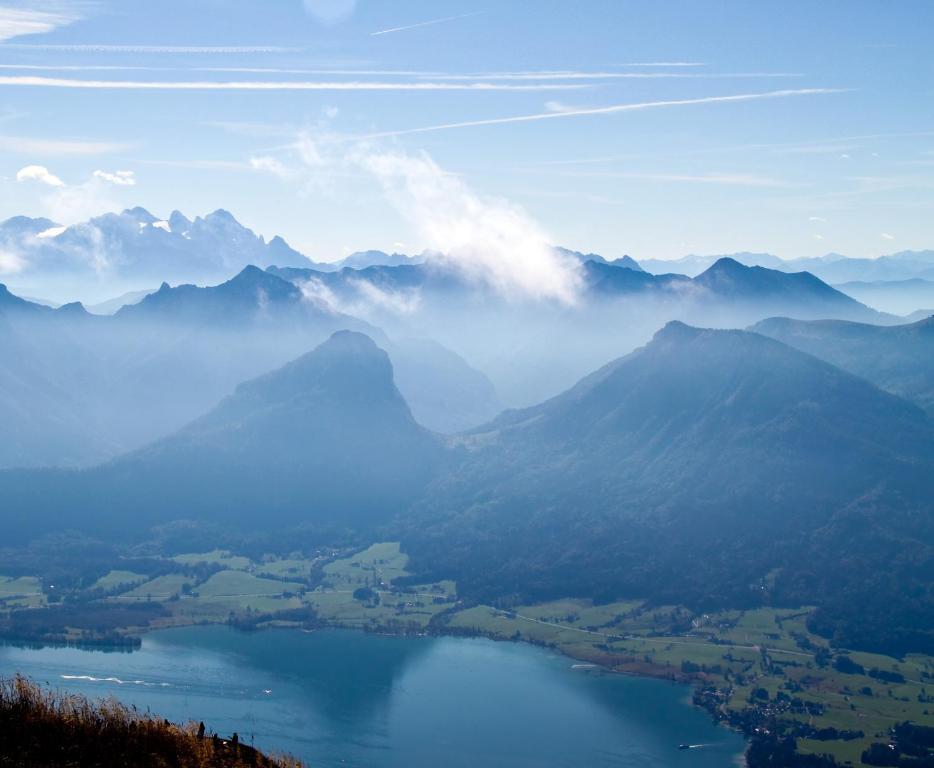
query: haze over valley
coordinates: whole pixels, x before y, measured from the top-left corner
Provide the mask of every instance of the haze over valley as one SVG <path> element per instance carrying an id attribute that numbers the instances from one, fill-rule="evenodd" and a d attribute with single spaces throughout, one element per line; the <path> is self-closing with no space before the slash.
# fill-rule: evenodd
<path id="1" fill-rule="evenodd" d="M 928 767 L 934 764 L 934 249 L 928 4 L 632 3 L 545 4 L 291 0 L 282 3 L 12 1 L 0 7 L 0 728 L 0 765 L 376 766 L 745 765 L 749 768 Z"/>

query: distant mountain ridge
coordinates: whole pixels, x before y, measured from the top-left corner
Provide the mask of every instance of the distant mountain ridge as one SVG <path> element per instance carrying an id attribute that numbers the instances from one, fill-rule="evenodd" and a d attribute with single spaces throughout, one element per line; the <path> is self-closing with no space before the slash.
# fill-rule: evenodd
<path id="1" fill-rule="evenodd" d="M 5 534 L 10 542 L 24 542 L 43 530 L 77 529 L 134 540 L 150 529 L 184 519 L 240 532 L 274 529 L 316 536 L 347 531 L 400 537 L 418 583 L 452 577 L 466 601 L 530 601 L 572 596 L 600 599 L 645 598 L 662 605 L 684 604 L 696 609 L 817 605 L 814 621 L 840 645 L 896 653 L 934 649 L 934 587 L 927 575 L 934 558 L 934 423 L 917 407 L 821 360 L 754 332 L 700 329 L 671 321 L 647 345 L 597 370 L 557 397 L 526 409 L 508 411 L 468 433 L 444 439 L 419 427 L 395 385 L 388 357 L 369 337 L 342 331 L 291 364 L 242 385 L 210 413 L 151 446 L 97 468 L 78 472 L 0 472 L 0 491 L 7 506 Z"/>
<path id="2" fill-rule="evenodd" d="M 164 439 L 101 466 L 81 471 L 44 470 L 0 472 L 0 485 L 10 492 L 9 537 L 27 536 L 34 525 L 29 517 L 41 510 L 55 526 L 75 527 L 132 536 L 151 525 L 158 525 L 184 509 L 184 517 L 249 530 L 259 524 L 281 526 L 319 526 L 332 531 L 384 523 L 416 497 L 444 461 L 441 438 L 417 424 L 394 382 L 390 359 L 368 336 L 352 331 L 340 331 L 308 353 L 281 368 L 244 383 L 208 413 Z M 71 517 L 81 508 L 87 513 L 84 522 Z M 98 508 L 94 499 L 109 499 L 106 508 Z M 133 516 L 121 514 L 131 504 Z"/>
<path id="3" fill-rule="evenodd" d="M 757 323 L 751 330 L 778 340 L 862 377 L 882 388 L 914 402 L 934 417 L 934 315 L 905 325 L 881 326 L 836 320 L 804 321 L 781 318 L 773 318 Z"/>
<path id="4" fill-rule="evenodd" d="M 380 340 L 398 368 L 398 380 L 420 422 L 445 433 L 482 423 L 501 409 L 492 382 L 458 355 L 433 341 L 399 335 L 392 340 L 371 324 L 339 312 L 274 275 L 249 266 L 233 278 L 217 286 L 168 285 L 110 316 L 94 316 L 77 303 L 54 309 L 23 300 L 0 286 L 0 419 L 8 426 L 10 437 L 0 443 L 0 466 L 90 465 L 166 435 L 207 411 L 241 382 L 274 369 L 303 354 L 339 330 L 362 330 Z"/>
<path id="5" fill-rule="evenodd" d="M 856 258 L 834 253 L 819 257 L 809 257 L 786 259 L 767 253 L 754 253 L 744 252 L 720 255 L 698 255 L 694 254 L 671 260 L 639 259 L 641 266 L 654 274 L 678 273 L 693 277 L 707 269 L 719 259 L 729 257 L 747 266 L 759 266 L 789 272 L 810 272 L 824 281 L 833 284 L 860 281 L 864 282 L 905 280 L 916 278 L 934 280 L 934 250 L 903 251 L 874 258 Z"/>
<path id="6" fill-rule="evenodd" d="M 78 295 L 89 285 L 99 291 L 103 279 L 133 291 L 162 281 L 204 283 L 218 282 L 248 265 L 312 266 L 312 262 L 277 236 L 268 241 L 242 225 L 224 209 L 191 220 L 176 210 L 166 219 L 159 219 L 144 208 L 136 207 L 122 212 L 105 214 L 75 225 L 63 227 L 47 219 L 12 218 L 0 223 L 0 247 L 16 255 L 20 266 L 11 275 L 20 285 L 41 285 L 41 281 L 70 281 Z"/>
<path id="7" fill-rule="evenodd" d="M 604 297 L 645 295 L 677 302 L 703 303 L 710 300 L 748 305 L 770 303 L 774 306 L 792 306 L 809 316 L 826 316 L 881 321 L 887 318 L 807 273 L 789 273 L 761 267 L 748 267 L 729 257 L 722 257 L 694 279 L 676 274 L 655 275 L 629 265 L 628 257 L 613 262 L 581 255 L 585 292 Z M 271 273 L 296 283 L 315 281 L 352 301 L 363 280 L 382 290 L 400 292 L 421 289 L 444 292 L 470 290 L 471 284 L 455 270 L 431 263 L 392 266 L 378 265 L 357 270 L 343 269 L 337 272 L 323 272 L 308 268 L 268 268 Z"/>
<path id="8" fill-rule="evenodd" d="M 902 315 L 907 315 L 920 309 L 934 306 L 934 279 L 914 278 L 891 280 L 852 281 L 836 284 L 834 287 L 861 302 L 881 311 Z"/>

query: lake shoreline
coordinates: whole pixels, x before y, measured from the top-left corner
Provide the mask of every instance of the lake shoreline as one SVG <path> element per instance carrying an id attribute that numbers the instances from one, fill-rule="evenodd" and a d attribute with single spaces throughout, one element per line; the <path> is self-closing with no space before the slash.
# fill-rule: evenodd
<path id="1" fill-rule="evenodd" d="M 645 663 L 638 665 L 638 669 L 626 668 L 611 664 L 607 659 L 608 654 L 574 655 L 555 644 L 542 643 L 522 637 L 515 639 L 485 632 L 446 628 L 442 625 L 431 627 L 426 631 L 407 632 L 379 626 L 372 628 L 327 621 L 320 626 L 310 627 L 297 624 L 269 622 L 253 626 L 245 626 L 231 621 L 223 622 L 201 621 L 133 629 L 140 636 L 173 629 L 215 626 L 227 627 L 239 633 L 248 634 L 271 631 L 297 631 L 312 634 L 322 631 L 341 631 L 372 635 L 403 640 L 422 637 L 480 638 L 499 643 L 522 644 L 554 652 L 565 658 L 585 664 L 601 673 L 668 682 L 673 685 L 687 687 L 690 692 L 685 703 L 694 708 L 704 710 L 716 725 L 743 736 L 745 745 L 741 753 L 736 754 L 738 768 L 748 768 L 746 753 L 750 740 L 741 730 L 728 723 L 725 717 L 719 717 L 707 707 L 697 703 L 695 696 L 700 681 L 690 676 L 672 672 L 670 668 Z M 132 653 L 140 648 L 139 643 L 130 647 L 116 645 L 108 651 L 106 644 L 94 644 L 66 643 L 65 645 L 91 651 Z"/>
<path id="2" fill-rule="evenodd" d="M 263 748 L 287 751 L 305 758 L 309 765 L 334 766 L 351 754 L 350 764 L 391 768 L 440 764 L 448 752 L 456 756 L 451 765 L 492 764 L 523 766 L 520 745 L 537 741 L 542 765 L 563 765 L 577 753 L 593 766 L 638 765 L 637 754 L 653 756 L 652 765 L 718 768 L 739 763 L 745 746 L 739 734 L 720 735 L 715 724 L 689 704 L 688 690 L 632 675 L 608 675 L 611 669 L 597 666 L 590 675 L 573 674 L 568 655 L 527 643 L 493 643 L 489 637 L 466 638 L 427 633 L 346 632 L 348 628 L 330 625 L 311 632 L 233 632 L 234 628 L 217 622 L 146 631 L 141 650 L 128 654 L 89 653 L 74 648 L 34 650 L 0 649 L 0 668 L 7 677 L 17 670 L 31 678 L 92 699 L 112 697 L 175 722 L 201 719 L 220 734 L 239 732 Z M 690 759 L 678 744 L 705 745 Z M 342 740 L 346 727 L 352 742 Z M 548 736 L 535 736 L 543 727 Z"/>

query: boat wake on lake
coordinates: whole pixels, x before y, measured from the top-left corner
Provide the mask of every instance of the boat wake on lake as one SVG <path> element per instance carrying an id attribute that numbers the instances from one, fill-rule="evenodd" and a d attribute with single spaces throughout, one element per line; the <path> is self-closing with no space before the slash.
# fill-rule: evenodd
<path id="1" fill-rule="evenodd" d="M 79 680 L 91 682 L 108 682 L 120 685 L 137 685 L 147 687 L 171 687 L 171 684 L 163 682 L 158 683 L 141 680 L 125 680 L 115 677 L 109 677 L 101 678 L 88 675 L 69 675 L 63 674 L 59 676 L 65 680 Z"/>

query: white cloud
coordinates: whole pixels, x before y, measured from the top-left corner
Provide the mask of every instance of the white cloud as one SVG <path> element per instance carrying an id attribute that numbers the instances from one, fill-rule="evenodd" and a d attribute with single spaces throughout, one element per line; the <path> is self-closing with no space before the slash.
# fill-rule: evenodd
<path id="1" fill-rule="evenodd" d="M 39 232 L 34 236 L 38 239 L 49 239 L 54 238 L 63 233 L 68 229 L 64 226 L 54 226 Z"/>
<path id="2" fill-rule="evenodd" d="M 40 138 L 11 136 L 0 136 L 0 150 L 35 155 L 98 155 L 127 151 L 132 145 L 123 143 L 75 140 L 44 139 Z"/>
<path id="3" fill-rule="evenodd" d="M 0 275 L 7 275 L 16 274 L 22 271 L 25 267 L 26 263 L 20 255 L 14 252 L 0 249 Z"/>
<path id="4" fill-rule="evenodd" d="M 288 167 L 277 158 L 270 156 L 255 156 L 250 158 L 249 163 L 252 169 L 262 172 L 269 173 L 281 179 L 288 179 L 294 177 L 295 173 L 292 169 Z"/>
<path id="5" fill-rule="evenodd" d="M 417 289 L 409 289 L 394 291 L 387 291 L 366 280 L 360 279 L 347 280 L 346 286 L 353 291 L 355 295 L 339 296 L 318 278 L 312 278 L 299 285 L 306 300 L 338 312 L 364 318 L 371 316 L 374 309 L 385 311 L 400 315 L 410 314 L 418 310 L 421 300 L 421 292 Z"/>
<path id="6" fill-rule="evenodd" d="M 881 237 L 886 240 L 892 240 L 896 239 L 895 235 L 889 233 L 883 232 L 882 234 L 881 232 Z"/>
<path id="7" fill-rule="evenodd" d="M 810 216 L 808 221 L 817 222 L 826 222 L 826 219 L 822 217 L 818 216 Z"/>
<path id="8" fill-rule="evenodd" d="M 498 80 L 625 80 L 654 80 L 687 79 L 697 80 L 720 79 L 792 78 L 801 77 L 801 73 L 781 72 L 725 72 L 721 73 L 665 72 L 621 72 L 587 71 L 536 71 L 514 72 L 484 72 L 423 75 L 437 79 L 448 80 L 479 79 Z"/>
<path id="9" fill-rule="evenodd" d="M 354 156 L 354 161 L 372 174 L 380 183 L 389 201 L 410 223 L 428 249 L 439 252 L 438 257 L 470 279 L 490 285 L 507 296 L 557 300 L 571 304 L 576 300 L 581 284 L 578 262 L 560 255 L 551 247 L 551 240 L 541 227 L 522 209 L 505 201 L 482 198 L 457 177 L 444 172 L 427 154 L 378 153 L 363 151 Z"/>
<path id="10" fill-rule="evenodd" d="M 118 201 L 112 197 L 112 191 L 116 188 L 111 184 L 93 176 L 89 181 L 82 184 L 59 188 L 43 198 L 42 203 L 48 217 L 68 225 L 85 221 L 102 213 L 119 211 L 122 207 Z"/>
<path id="11" fill-rule="evenodd" d="M 417 290 L 386 291 L 366 280 L 351 280 L 351 284 L 354 289 L 359 292 L 368 306 L 390 311 L 396 314 L 411 314 L 418 310 L 421 300 L 421 293 Z"/>
<path id="12" fill-rule="evenodd" d="M 324 164 L 324 160 L 321 154 L 317 143 L 309 132 L 303 131 L 299 135 L 292 148 L 297 151 L 303 163 L 308 166 L 319 166 Z"/>
<path id="13" fill-rule="evenodd" d="M 212 90 L 271 91 L 539 91 L 590 88 L 588 84 L 542 83 L 464 82 L 381 82 L 359 81 L 189 81 L 104 80 L 48 77 L 29 75 L 0 76 L 0 86 L 44 87 L 77 89 L 114 90 L 192 90 L 207 91 Z"/>
<path id="14" fill-rule="evenodd" d="M 29 165 L 19 170 L 16 175 L 17 182 L 30 181 L 36 181 L 54 187 L 64 187 L 65 183 L 57 176 L 51 173 L 45 166 L 35 165 Z"/>
<path id="15" fill-rule="evenodd" d="M 24 50 L 36 50 L 70 52 L 113 53 L 178 54 L 242 54 L 265 53 L 297 53 L 305 50 L 299 47 L 288 47 L 271 45 L 265 46 L 184 46 L 117 44 L 31 44 L 6 44 L 5 48 Z"/>
<path id="16" fill-rule="evenodd" d="M 136 186 L 136 181 L 134 171 L 119 170 L 113 173 L 101 170 L 95 170 L 92 175 L 98 179 L 105 181 L 118 186 Z"/>
<path id="17" fill-rule="evenodd" d="M 6 40 L 24 35 L 39 34 L 50 32 L 57 28 L 68 25 L 77 20 L 77 16 L 72 13 L 60 11 L 47 11 L 6 7 L 0 6 L 0 40 Z"/>
<path id="18" fill-rule="evenodd" d="M 31 166 L 20 171 L 17 178 L 26 171 L 30 171 L 29 178 L 36 178 L 54 188 L 40 199 L 46 216 L 62 224 L 69 225 L 85 221 L 102 213 L 118 211 L 123 207 L 115 195 L 116 190 L 136 185 L 132 171 L 117 171 L 113 173 L 102 171 L 94 171 L 86 181 L 80 184 L 66 185 L 41 166 Z M 46 174 L 60 183 L 56 183 L 45 179 Z"/>

